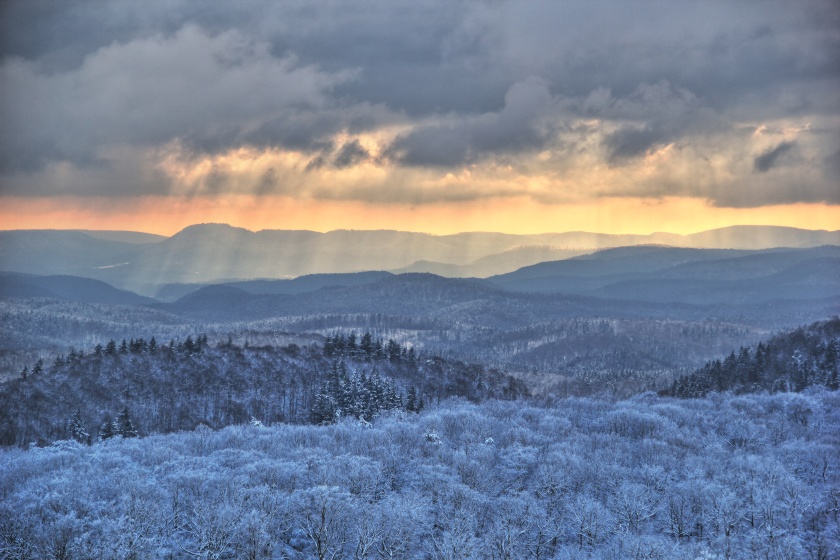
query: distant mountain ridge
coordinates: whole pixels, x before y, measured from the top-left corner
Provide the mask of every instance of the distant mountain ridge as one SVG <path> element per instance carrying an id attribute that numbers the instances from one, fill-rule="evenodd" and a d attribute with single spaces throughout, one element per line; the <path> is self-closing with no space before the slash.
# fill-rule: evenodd
<path id="1" fill-rule="evenodd" d="M 220 283 L 226 286 L 239 289 L 251 294 L 274 295 L 284 294 L 291 295 L 326 289 L 359 285 L 378 281 L 394 274 L 388 272 L 380 271 L 368 271 L 356 273 L 342 273 L 306 275 L 291 279 L 259 279 L 244 281 L 234 281 Z M 156 294 L 156 298 L 163 301 L 171 302 L 212 284 L 170 284 L 165 286 Z"/>
<path id="2" fill-rule="evenodd" d="M 571 259 L 543 263 L 485 279 L 447 278 L 427 273 L 392 274 L 386 271 L 308 275 L 289 280 L 228 281 L 216 284 L 191 283 L 166 286 L 167 296 L 155 302 L 89 278 L 0 273 L 0 335 L 10 352 L 0 355 L 0 369 L 19 372 L 24 358 L 37 359 L 34 349 L 88 344 L 90 334 L 129 338 L 147 333 L 151 325 L 170 338 L 184 337 L 185 329 L 208 329 L 219 341 L 238 336 L 241 343 L 272 341 L 280 333 L 329 333 L 349 329 L 365 329 L 464 358 L 481 355 L 491 364 L 508 366 L 519 372 L 537 371 L 577 379 L 624 379 L 629 375 L 638 382 L 674 368 L 697 367 L 732 343 L 755 342 L 757 333 L 821 320 L 840 313 L 840 246 L 769 250 L 693 249 L 645 245 L 607 249 Z"/>
<path id="3" fill-rule="evenodd" d="M 677 247 L 746 250 L 792 247 L 798 248 L 840 244 L 840 231 L 817 231 L 771 226 L 736 226 L 687 235 L 656 233 L 648 235 L 621 235 L 575 232 L 520 235 L 484 232 L 436 235 L 388 230 L 337 230 L 324 233 L 302 230 L 263 230 L 255 232 L 222 224 L 200 224 L 189 226 L 169 238 L 131 232 L 102 232 L 71 230 L 20 230 L 0 231 L 0 270 L 45 275 L 63 274 L 91 278 L 146 295 L 154 295 L 166 284 L 202 284 L 256 279 L 285 279 L 315 274 L 360 272 L 374 270 L 397 272 L 430 272 L 453 277 L 490 277 L 548 260 L 566 258 L 599 249 L 646 244 L 657 244 Z"/>
<path id="4" fill-rule="evenodd" d="M 804 249 L 772 249 L 760 251 L 679 248 L 656 246 L 638 246 L 603 250 L 588 255 L 524 267 L 514 272 L 483 279 L 448 278 L 428 273 L 404 273 L 396 275 L 385 271 L 307 275 L 288 280 L 259 280 L 165 285 L 158 294 L 157 301 L 90 278 L 71 276 L 40 276 L 22 273 L 0 273 L 0 299 L 54 298 L 77 302 L 128 305 L 148 305 L 174 315 L 211 320 L 261 320 L 266 318 L 326 314 L 367 313 L 434 318 L 485 317 L 488 325 L 498 322 L 526 325 L 533 320 L 544 320 L 553 316 L 590 316 L 617 314 L 631 316 L 737 316 L 736 306 L 750 306 L 749 315 L 772 313 L 776 304 L 817 311 L 817 318 L 840 310 L 840 246 L 826 246 Z"/>
<path id="5" fill-rule="evenodd" d="M 37 297 L 54 298 L 86 303 L 97 303 L 117 305 L 139 305 L 152 303 L 156 300 L 129 291 L 117 289 L 102 281 L 81 277 L 64 275 L 44 276 L 16 273 L 0 273 L 0 299 L 9 298 L 33 298 Z"/>
<path id="6" fill-rule="evenodd" d="M 613 299 L 667 303 L 674 302 L 696 304 L 830 298 L 840 296 L 840 247 L 828 245 L 804 249 L 770 249 L 761 251 L 698 249 L 646 246 L 611 249 L 565 260 L 540 263 L 509 273 L 488 278 L 487 282 L 501 289 L 516 292 L 573 294 Z"/>
<path id="7" fill-rule="evenodd" d="M 256 320 L 273 317 L 330 314 L 377 313 L 392 316 L 427 317 L 436 321 L 467 321 L 478 327 L 484 325 L 525 326 L 554 317 L 592 316 L 663 317 L 692 317 L 696 319 L 710 316 L 736 318 L 742 314 L 769 317 L 786 309 L 808 310 L 806 316 L 825 317 L 840 310 L 840 246 L 827 246 L 808 249 L 778 249 L 758 251 L 686 249 L 652 246 L 611 249 L 567 260 L 543 263 L 487 279 L 446 278 L 428 273 L 408 273 L 368 278 L 330 290 L 291 293 L 278 290 L 255 292 L 229 284 L 204 287 L 160 308 L 168 312 L 213 321 L 241 317 Z"/>

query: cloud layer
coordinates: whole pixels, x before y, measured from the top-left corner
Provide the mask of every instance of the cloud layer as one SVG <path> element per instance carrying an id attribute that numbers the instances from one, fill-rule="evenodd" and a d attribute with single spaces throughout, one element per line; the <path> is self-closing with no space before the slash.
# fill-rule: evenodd
<path id="1" fill-rule="evenodd" d="M 124 197 L 250 194 L 319 199 L 420 203 L 523 196 L 546 204 L 602 198 L 689 196 L 727 208 L 806 202 L 840 203 L 840 8 L 828 0 L 749 2 L 666 2 L 406 1 L 175 2 L 85 1 L 46 3 L 13 0 L 0 7 L 0 194 L 29 197 L 67 195 Z"/>

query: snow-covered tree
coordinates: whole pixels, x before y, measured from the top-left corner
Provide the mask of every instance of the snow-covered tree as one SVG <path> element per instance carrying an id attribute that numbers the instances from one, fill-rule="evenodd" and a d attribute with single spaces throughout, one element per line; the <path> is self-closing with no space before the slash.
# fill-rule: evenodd
<path id="1" fill-rule="evenodd" d="M 90 443 L 90 435 L 85 428 L 82 420 L 80 411 L 76 410 L 68 422 L 68 433 L 71 438 L 80 443 L 86 444 Z"/>

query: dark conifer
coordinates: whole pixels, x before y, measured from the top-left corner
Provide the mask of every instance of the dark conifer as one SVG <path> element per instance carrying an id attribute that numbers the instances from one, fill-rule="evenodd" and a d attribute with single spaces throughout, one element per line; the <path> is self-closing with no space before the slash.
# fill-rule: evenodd
<path id="1" fill-rule="evenodd" d="M 118 416 L 115 422 L 115 426 L 116 434 L 126 438 L 137 437 L 138 433 L 131 420 L 128 408 L 126 406 L 123 411 Z"/>
<path id="2" fill-rule="evenodd" d="M 415 387 L 413 385 L 409 387 L 408 392 L 406 399 L 406 405 L 405 407 L 408 412 L 417 412 L 418 410 L 417 392 Z"/>
<path id="3" fill-rule="evenodd" d="M 114 423 L 110 418 L 106 418 L 100 426 L 99 433 L 99 438 L 103 441 L 111 438 L 115 436 L 116 434 Z"/>
<path id="4" fill-rule="evenodd" d="M 81 418 L 81 414 L 79 410 L 77 410 L 68 422 L 68 432 L 70 437 L 74 440 L 80 443 L 86 444 L 90 444 L 90 435 L 85 429 Z"/>

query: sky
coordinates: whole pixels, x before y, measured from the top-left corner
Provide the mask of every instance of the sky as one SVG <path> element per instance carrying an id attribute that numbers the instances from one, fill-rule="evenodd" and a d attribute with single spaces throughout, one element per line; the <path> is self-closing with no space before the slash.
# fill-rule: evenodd
<path id="1" fill-rule="evenodd" d="M 294 0 L 282 1 L 66 1 L 8 0 L 0 4 L 0 229 L 66 228 L 138 230 L 169 235 L 193 223 L 223 222 L 250 229 L 391 229 L 445 233 L 479 230 L 530 233 L 581 230 L 610 233 L 693 232 L 740 223 L 840 230 L 840 5 L 831 0 L 763 1 L 540 1 Z"/>

